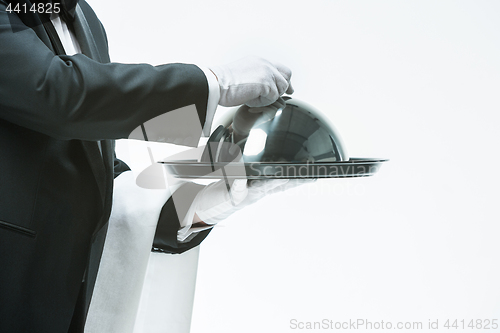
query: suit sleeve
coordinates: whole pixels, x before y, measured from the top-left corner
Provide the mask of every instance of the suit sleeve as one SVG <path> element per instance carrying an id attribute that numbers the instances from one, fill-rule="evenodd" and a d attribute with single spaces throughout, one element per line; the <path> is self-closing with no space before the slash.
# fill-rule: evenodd
<path id="1" fill-rule="evenodd" d="M 133 129 L 148 120 L 170 111 L 195 104 L 200 123 L 205 123 L 208 94 L 208 85 L 206 77 L 201 69 L 194 65 L 184 64 L 171 64 L 156 66 L 141 64 L 100 63 L 82 54 L 71 56 L 55 55 L 38 37 L 32 29 L 27 29 L 15 13 L 7 13 L 5 3 L 0 2 L 0 118 L 23 127 L 60 139 L 98 140 L 127 138 Z"/>

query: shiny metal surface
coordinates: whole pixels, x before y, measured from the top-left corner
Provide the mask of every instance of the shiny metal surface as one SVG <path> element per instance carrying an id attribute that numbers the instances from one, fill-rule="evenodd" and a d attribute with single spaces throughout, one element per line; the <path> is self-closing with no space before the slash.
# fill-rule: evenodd
<path id="1" fill-rule="evenodd" d="M 352 158 L 348 161 L 336 162 L 318 162 L 314 163 L 302 162 L 291 163 L 281 162 L 254 162 L 244 163 L 238 162 L 234 163 L 220 162 L 200 162 L 196 160 L 172 160 L 159 162 L 166 167 L 169 173 L 178 178 L 193 179 L 257 179 L 261 180 L 270 179 L 296 179 L 341 178 L 364 177 L 374 175 L 379 169 L 386 159 L 365 158 Z"/>
<path id="2" fill-rule="evenodd" d="M 332 124 L 317 109 L 306 103 L 296 99 L 286 97 L 267 107 L 261 108 L 250 108 L 244 105 L 237 110 L 231 123 L 226 126 L 221 126 L 212 133 L 202 158 L 200 162 L 226 162 L 239 161 L 247 163 L 260 162 L 279 162 L 298 163 L 335 162 L 348 161 L 349 157 L 338 133 Z"/>

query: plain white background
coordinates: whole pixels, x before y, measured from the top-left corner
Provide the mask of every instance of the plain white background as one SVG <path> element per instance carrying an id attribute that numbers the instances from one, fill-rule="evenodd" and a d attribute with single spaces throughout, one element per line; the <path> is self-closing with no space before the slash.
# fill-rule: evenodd
<path id="1" fill-rule="evenodd" d="M 500 269 L 499 158 L 500 24 L 500 3 L 496 1 L 222 1 L 96 1 L 91 3 L 107 30 L 112 60 L 118 62 L 222 64 L 252 53 L 292 67 L 295 96 L 319 108 L 331 119 L 342 136 L 351 156 L 391 158 L 373 178 L 323 180 L 265 200 L 234 215 L 211 233 L 201 247 L 192 332 L 294 332 L 289 321 L 345 321 L 361 319 L 377 322 L 422 321 L 425 332 L 429 320 L 438 320 L 441 330 L 445 320 L 500 319 Z"/>

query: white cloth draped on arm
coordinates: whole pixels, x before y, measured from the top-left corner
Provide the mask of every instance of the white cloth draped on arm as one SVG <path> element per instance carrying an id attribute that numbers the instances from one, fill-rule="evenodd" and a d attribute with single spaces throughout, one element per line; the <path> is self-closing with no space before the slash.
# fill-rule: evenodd
<path id="1" fill-rule="evenodd" d="M 169 189 L 163 190 L 144 189 L 136 185 L 134 174 L 130 170 L 117 177 L 115 181 L 113 204 L 106 241 L 84 332 L 91 333 L 123 333 L 132 332 L 138 308 L 158 219 L 161 209 L 171 194 Z"/>

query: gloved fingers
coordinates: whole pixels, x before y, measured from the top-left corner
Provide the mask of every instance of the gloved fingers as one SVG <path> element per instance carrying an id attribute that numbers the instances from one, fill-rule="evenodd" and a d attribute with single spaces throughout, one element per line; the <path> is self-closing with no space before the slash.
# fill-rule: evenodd
<path id="1" fill-rule="evenodd" d="M 247 196 L 248 191 L 246 184 L 246 179 L 230 181 L 224 179 L 207 186 L 199 192 L 195 199 L 196 211 L 198 215 L 202 220 L 209 219 L 216 219 L 217 216 L 222 216 L 235 211 L 237 205 L 241 204 Z"/>
<path id="2" fill-rule="evenodd" d="M 250 107 L 260 107 L 267 106 L 273 103 L 281 96 L 279 90 L 277 82 L 276 83 L 275 79 L 265 84 L 262 84 L 259 90 L 259 96 L 248 101 L 244 103 Z"/>
<path id="3" fill-rule="evenodd" d="M 243 201 L 247 195 L 248 191 L 247 184 L 247 180 L 245 179 L 236 179 L 231 182 L 230 180 L 230 194 L 234 203 L 237 204 Z M 226 180 L 221 180 L 224 181 Z"/>
<path id="4" fill-rule="evenodd" d="M 288 85 L 284 92 L 287 94 L 293 94 L 294 90 L 291 83 L 292 72 L 291 69 L 281 63 L 275 62 L 273 64 L 280 73 L 285 79 L 286 80 Z"/>
<path id="5" fill-rule="evenodd" d="M 277 110 L 284 109 L 282 108 L 286 107 L 286 103 L 284 99 L 280 97 L 276 102 L 272 104 L 274 108 L 276 108 Z"/>
<path id="6" fill-rule="evenodd" d="M 292 72 L 290 68 L 286 66 L 279 62 L 272 62 L 272 63 L 275 67 L 283 76 L 287 81 L 290 81 L 292 74 Z"/>
<path id="7" fill-rule="evenodd" d="M 210 199 L 206 199 L 213 202 L 217 202 L 230 201 L 235 204 L 237 204 L 244 200 L 248 192 L 247 188 L 246 179 L 240 179 L 230 180 L 224 179 L 214 183 L 210 184 L 206 190 L 204 195 L 212 197 Z"/>
<path id="8" fill-rule="evenodd" d="M 268 106 L 251 108 L 246 105 L 244 105 L 238 109 L 233 118 L 233 123 L 232 125 L 234 132 L 243 137 L 247 137 L 251 129 L 265 122 L 272 120 L 275 116 L 278 110 L 283 109 L 286 105 L 285 101 L 281 97 L 275 102 Z"/>
<path id="9" fill-rule="evenodd" d="M 263 86 L 259 97 L 252 99 L 244 104 L 253 107 L 258 107 L 267 106 L 273 103 L 288 90 L 290 85 L 291 71 L 288 67 L 278 63 L 272 63 L 262 59 L 266 66 L 267 77 L 262 82 Z"/>
<path id="10" fill-rule="evenodd" d="M 290 81 L 280 72 L 277 69 L 274 74 L 274 77 L 277 89 L 279 95 L 278 97 L 282 96 L 288 89 L 290 85 Z"/>
<path id="11" fill-rule="evenodd" d="M 285 101 L 280 97 L 277 101 L 270 105 L 262 107 L 249 108 L 247 113 L 254 114 L 261 114 L 261 116 L 257 120 L 252 123 L 252 126 L 256 126 L 262 123 L 272 120 L 275 116 L 278 111 L 283 109 L 286 105 Z"/>
<path id="12" fill-rule="evenodd" d="M 273 103 L 267 106 L 259 107 L 252 107 L 248 109 L 248 112 L 253 113 L 262 113 L 269 114 L 273 113 L 275 114 L 278 110 L 282 109 L 286 106 L 286 102 L 280 97 Z M 270 119 L 274 118 L 274 116 Z"/>
<path id="13" fill-rule="evenodd" d="M 207 186 L 198 193 L 193 204 L 195 205 L 194 209 L 199 218 L 207 224 L 215 224 L 236 211 L 237 209 L 236 205 L 242 202 L 246 196 L 246 192 L 243 197 L 240 192 L 236 191 L 230 194 L 228 190 L 226 180 L 221 180 Z"/>
<path id="14" fill-rule="evenodd" d="M 246 104 L 250 107 L 260 107 L 269 105 L 273 103 L 282 95 L 286 92 L 289 93 L 293 92 L 290 82 L 291 76 L 291 70 L 287 67 L 278 63 L 272 63 L 264 59 L 257 57 L 248 57 L 238 61 L 222 66 L 209 67 L 216 76 L 218 80 L 221 94 L 219 104 L 223 106 L 233 106 Z"/>

